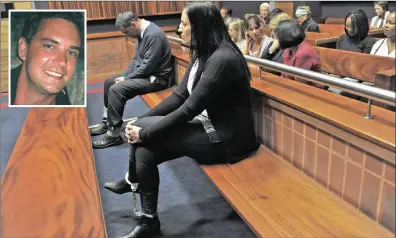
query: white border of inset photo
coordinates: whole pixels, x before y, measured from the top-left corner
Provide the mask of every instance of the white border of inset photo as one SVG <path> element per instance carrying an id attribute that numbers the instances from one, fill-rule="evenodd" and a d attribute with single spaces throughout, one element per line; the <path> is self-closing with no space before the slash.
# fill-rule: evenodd
<path id="1" fill-rule="evenodd" d="M 44 10 L 40 9 L 20 10 L 12 9 L 14 10 L 9 10 L 9 16 L 8 20 L 9 26 L 8 32 L 9 36 L 8 39 L 8 107 L 14 107 L 45 108 L 73 108 L 86 107 L 87 103 L 87 13 L 86 9 L 65 10 L 63 9 L 58 10 L 52 9 Z M 11 43 L 12 45 L 11 38 L 11 26 L 12 13 L 15 12 L 79 12 L 83 13 L 84 19 L 84 88 L 84 105 L 12 105 L 11 102 L 11 59 L 12 55 L 11 54 Z"/>

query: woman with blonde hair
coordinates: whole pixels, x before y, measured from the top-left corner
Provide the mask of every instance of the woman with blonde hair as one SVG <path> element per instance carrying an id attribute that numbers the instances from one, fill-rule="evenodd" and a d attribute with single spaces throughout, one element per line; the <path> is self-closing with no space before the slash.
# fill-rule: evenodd
<path id="1" fill-rule="evenodd" d="M 308 6 L 298 6 L 295 14 L 299 24 L 301 25 L 305 32 L 320 32 L 318 24 L 311 18 L 311 14 L 310 7 Z"/>
<path id="2" fill-rule="evenodd" d="M 276 34 L 274 34 L 276 28 L 281 21 L 287 20 L 291 20 L 292 18 L 286 13 L 279 13 L 272 18 L 268 26 L 272 31 L 272 35 L 274 39 L 270 44 L 261 57 L 263 59 L 265 59 L 280 63 L 283 63 L 283 55 L 284 49 L 281 49 L 279 43 L 279 39 L 278 39 Z M 270 72 L 274 74 L 280 75 L 281 73 L 270 71 L 266 69 L 262 69 L 269 72 Z"/>
<path id="3" fill-rule="evenodd" d="M 243 48 L 245 43 L 245 28 L 244 21 L 240 19 L 236 18 L 235 18 L 229 23 L 228 28 L 228 32 L 231 38 L 241 51 L 242 51 Z"/>

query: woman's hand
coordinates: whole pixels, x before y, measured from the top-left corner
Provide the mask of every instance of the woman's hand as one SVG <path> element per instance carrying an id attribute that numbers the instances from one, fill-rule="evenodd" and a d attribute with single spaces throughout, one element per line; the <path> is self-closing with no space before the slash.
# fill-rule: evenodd
<path id="1" fill-rule="evenodd" d="M 125 130 L 125 135 L 128 139 L 128 143 L 133 144 L 140 143 L 142 142 L 140 138 L 139 137 L 139 132 L 141 129 L 140 127 L 131 125 L 132 124 L 127 124 Z"/>

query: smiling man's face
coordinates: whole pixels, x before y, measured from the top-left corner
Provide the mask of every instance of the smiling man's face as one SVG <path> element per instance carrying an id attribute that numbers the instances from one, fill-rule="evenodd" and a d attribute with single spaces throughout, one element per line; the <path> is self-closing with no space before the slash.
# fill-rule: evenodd
<path id="1" fill-rule="evenodd" d="M 62 19 L 54 18 L 56 19 L 47 19 L 42 21 L 38 32 L 31 40 L 29 46 L 23 37 L 20 41 L 20 50 L 19 55 L 26 65 L 27 79 L 29 83 L 35 90 L 44 95 L 58 94 L 63 89 L 72 78 L 75 71 L 81 47 L 81 42 L 78 30 L 76 26 L 72 22 Z"/>

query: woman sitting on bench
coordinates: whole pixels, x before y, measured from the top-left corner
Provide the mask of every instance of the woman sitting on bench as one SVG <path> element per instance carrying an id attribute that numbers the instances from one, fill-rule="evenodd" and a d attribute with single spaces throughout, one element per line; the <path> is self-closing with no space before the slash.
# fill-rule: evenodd
<path id="1" fill-rule="evenodd" d="M 131 232 L 121 237 L 130 238 L 152 237 L 161 231 L 157 208 L 159 185 L 159 177 L 158 164 L 184 156 L 189 156 L 201 164 L 234 163 L 242 160 L 258 149 L 260 145 L 256 139 L 252 109 L 250 79 L 251 75 L 244 56 L 230 37 L 219 11 L 212 2 L 194 2 L 186 7 L 181 15 L 183 44 L 190 45 L 191 51 L 191 62 L 181 82 L 172 94 L 157 106 L 134 122 L 127 124 L 126 135 L 131 145 L 130 149 L 129 170 L 125 177 L 118 181 L 104 184 L 106 188 L 118 194 L 133 192 L 139 192 L 143 214 L 139 223 Z"/>
<path id="2" fill-rule="evenodd" d="M 320 57 L 310 44 L 305 39 L 305 34 L 304 30 L 298 23 L 293 20 L 285 20 L 280 22 L 279 22 L 275 30 L 275 34 L 281 48 L 284 49 L 283 56 L 283 63 L 287 65 L 318 72 L 321 72 L 321 68 Z M 281 77 L 282 77 L 301 82 L 316 87 L 323 88 L 323 86 L 319 84 L 308 81 L 303 79 L 295 78 L 294 76 L 283 73 L 282 72 Z"/>
<path id="3" fill-rule="evenodd" d="M 373 37 L 368 36 L 369 28 L 368 19 L 365 12 L 362 10 L 357 10 L 355 11 L 349 12 L 345 18 L 345 34 L 342 35 L 337 39 L 336 48 L 340 50 L 357 52 L 360 53 L 365 53 L 369 54 L 372 48 L 376 41 Z"/>

